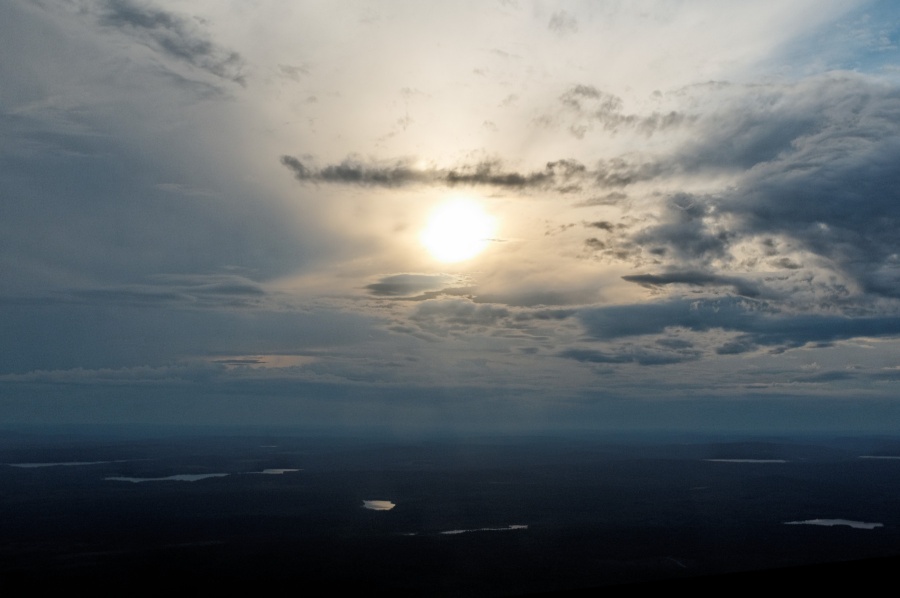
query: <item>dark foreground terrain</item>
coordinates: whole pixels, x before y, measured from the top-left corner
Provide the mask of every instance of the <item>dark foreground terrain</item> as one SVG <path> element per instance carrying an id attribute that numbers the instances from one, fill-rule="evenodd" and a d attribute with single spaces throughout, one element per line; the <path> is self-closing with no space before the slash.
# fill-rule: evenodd
<path id="1" fill-rule="evenodd" d="M 576 436 L 408 440 L 277 434 L 111 434 L 70 430 L 64 433 L 4 432 L 0 453 L 0 580 L 35 583 L 116 587 L 183 584 L 213 587 L 328 584 L 332 588 L 401 595 L 512 595 L 636 584 L 776 583 L 781 571 L 808 585 L 843 583 L 864 589 L 874 576 L 894 568 L 900 555 L 900 458 L 900 441 L 882 438 L 731 439 Z M 372 500 L 391 501 L 396 507 L 378 512 L 362 506 Z"/>

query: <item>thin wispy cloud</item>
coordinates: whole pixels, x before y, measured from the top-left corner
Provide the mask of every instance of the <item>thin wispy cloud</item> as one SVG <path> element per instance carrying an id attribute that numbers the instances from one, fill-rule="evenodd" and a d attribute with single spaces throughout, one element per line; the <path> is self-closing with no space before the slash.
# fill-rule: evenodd
<path id="1" fill-rule="evenodd" d="M 99 5 L 99 18 L 102 25 L 118 29 L 133 36 L 141 42 L 161 52 L 166 56 L 240 85 L 246 85 L 246 79 L 243 73 L 244 63 L 239 53 L 229 50 L 214 42 L 203 30 L 202 22 L 165 10 L 129 0 L 106 0 Z"/>

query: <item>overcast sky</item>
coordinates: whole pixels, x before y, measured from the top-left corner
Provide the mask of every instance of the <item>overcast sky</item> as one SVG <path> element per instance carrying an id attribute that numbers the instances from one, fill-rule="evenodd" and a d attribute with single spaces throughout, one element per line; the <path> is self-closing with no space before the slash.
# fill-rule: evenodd
<path id="1" fill-rule="evenodd" d="M 397 430 L 456 429 L 703 427 L 710 429 L 894 429 L 900 415 L 900 8 L 888 1 L 628 2 L 293 2 L 269 1 L 6 0 L 0 14 L 0 423 L 118 422 L 378 426 Z M 478 255 L 458 262 L 441 262 L 423 246 L 421 236 L 435 210 L 456 199 L 478 207 L 495 226 Z"/>

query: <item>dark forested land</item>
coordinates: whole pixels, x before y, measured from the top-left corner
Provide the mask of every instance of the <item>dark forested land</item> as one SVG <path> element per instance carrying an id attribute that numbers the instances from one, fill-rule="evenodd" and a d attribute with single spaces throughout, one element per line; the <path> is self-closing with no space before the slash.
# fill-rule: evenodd
<path id="1" fill-rule="evenodd" d="M 409 595 L 506 595 L 569 591 L 632 584 L 708 584 L 723 580 L 767 580 L 786 571 L 809 584 L 843 572 L 856 583 L 895 565 L 900 552 L 900 460 L 881 458 L 900 455 L 900 441 L 888 438 L 811 437 L 777 438 L 542 436 L 418 439 L 275 433 L 109 435 L 82 431 L 53 433 L 6 431 L 0 446 L 0 578 L 11 581 L 118 586 L 182 583 L 209 586 L 328 583 L 332 588 Z M 828 519 L 883 524 L 873 529 L 784 523 Z M 230 475 L 191 481 L 165 480 L 136 483 L 105 478 L 156 478 L 224 473 Z M 366 510 L 363 500 L 392 500 L 392 511 Z M 80 463 L 22 468 L 15 464 Z M 299 469 L 281 474 L 257 473 L 268 469 Z"/>

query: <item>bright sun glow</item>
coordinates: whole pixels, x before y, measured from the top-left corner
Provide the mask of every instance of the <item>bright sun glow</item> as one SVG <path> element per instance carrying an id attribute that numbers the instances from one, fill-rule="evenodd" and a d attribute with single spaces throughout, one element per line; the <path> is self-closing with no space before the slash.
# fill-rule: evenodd
<path id="1" fill-rule="evenodd" d="M 454 199 L 442 204 L 434 211 L 421 235 L 422 242 L 435 259 L 445 262 L 459 262 L 476 256 L 486 248 L 495 231 L 495 219 L 484 211 L 480 205 L 473 201 L 464 199 Z"/>

